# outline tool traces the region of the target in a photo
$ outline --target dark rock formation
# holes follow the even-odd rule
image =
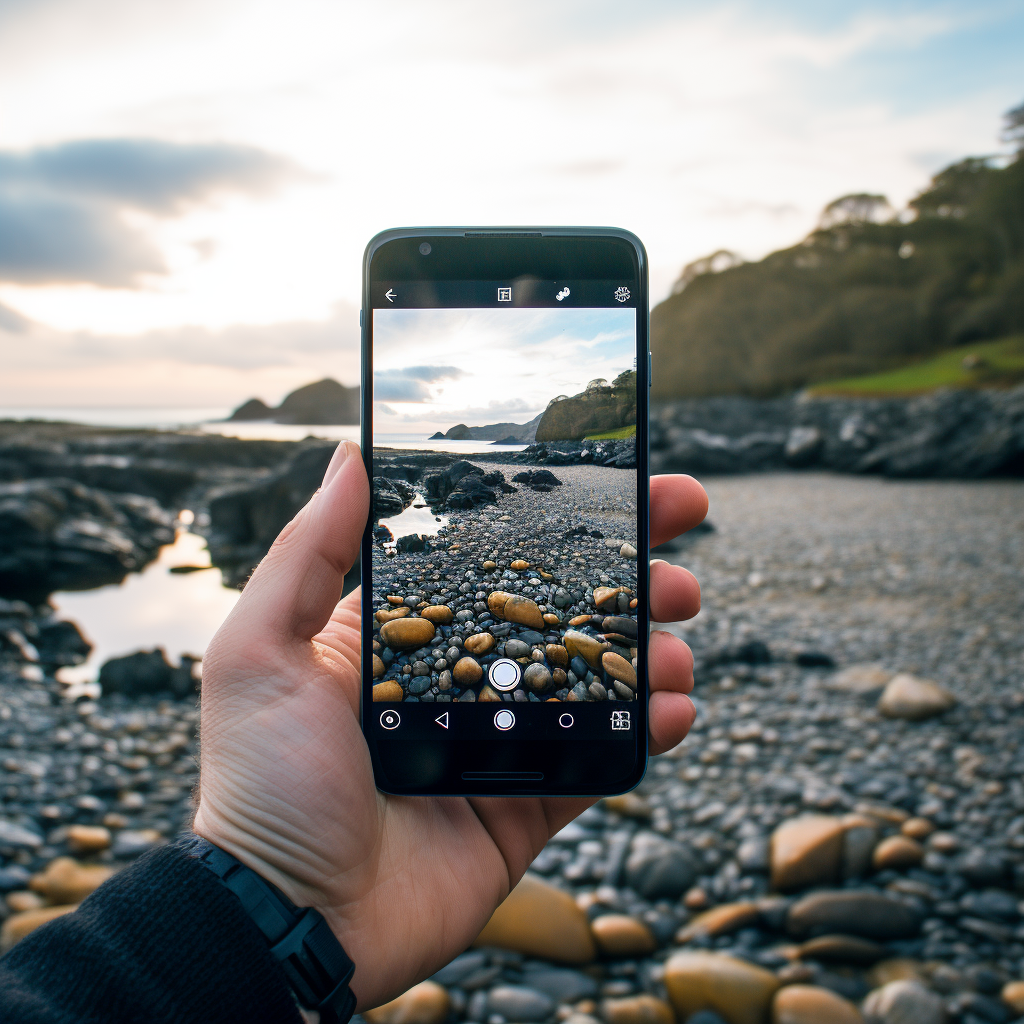
[[[129,571],[137,571],[154,558],[160,546],[173,540],[172,517],[149,498],[137,495],[105,493],[64,478],[48,478],[0,485],[0,594],[39,601],[55,590],[83,590],[121,581]]]
[[[470,429],[466,424],[460,423],[450,428],[444,435],[445,439],[452,440],[468,440],[473,439]]]
[[[149,651],[138,651],[132,654],[107,660],[100,668],[99,680],[104,696],[114,693],[121,693],[132,697],[144,694],[168,693],[179,698],[197,692],[198,688],[193,672],[193,667],[200,660],[186,655],[182,657],[180,667],[169,665],[162,647]]]
[[[525,424],[507,422],[478,426],[468,426],[463,423],[457,424],[444,433],[435,433],[429,440],[445,439],[452,440],[475,440],[486,441],[498,444],[514,444],[531,443],[535,439],[536,429],[544,414],[539,414]]]
[[[232,413],[228,420],[270,420],[280,423],[320,425],[340,425],[359,424],[360,418],[359,387],[348,388],[329,377],[293,391],[275,408],[270,408],[259,399],[250,399]]]
[[[553,487],[562,485],[562,481],[547,469],[524,471],[515,475],[512,481],[516,483],[523,483],[535,491],[551,491]]]

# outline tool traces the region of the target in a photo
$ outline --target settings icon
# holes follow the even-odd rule
[[[614,298],[621,303],[627,301],[630,297],[631,294],[629,288],[625,286],[619,286],[614,293]]]

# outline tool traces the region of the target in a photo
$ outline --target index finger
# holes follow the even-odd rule
[[[650,546],[657,546],[697,526],[704,520],[708,510],[708,497],[702,486],[688,474],[655,475],[650,481]]]

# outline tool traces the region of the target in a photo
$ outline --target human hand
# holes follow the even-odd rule
[[[551,836],[593,802],[591,798],[506,798],[394,797],[377,792],[359,718],[361,687],[359,590],[339,602],[344,576],[356,559],[367,515],[369,489],[359,447],[347,442],[338,447],[320,490],[278,537],[210,645],[204,659],[201,704],[199,803],[193,829],[279,887],[295,904],[319,909],[357,967],[352,984],[360,1009],[378,1005],[444,965],[472,941]],[[651,754],[657,754],[679,743],[692,724],[692,655],[684,643],[667,632],[654,631],[649,644]],[[651,543],[656,545],[697,525],[707,513],[707,497],[698,483],[688,476],[662,476],[651,479]],[[651,619],[665,623],[694,616],[700,607],[699,585],[687,570],[659,560],[650,563]]]

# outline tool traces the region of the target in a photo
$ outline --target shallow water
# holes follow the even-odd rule
[[[162,646],[171,664],[179,664],[182,653],[201,657],[212,637],[239,597],[238,590],[222,586],[221,570],[213,567],[185,574],[171,573],[172,566],[211,566],[205,538],[179,528],[174,544],[163,546],[157,559],[140,573],[129,574],[121,584],[79,592],[57,592],[50,598],[60,618],[74,621],[94,647],[84,665],[61,668],[56,676],[63,682],[77,685],[75,692],[91,692],[80,684],[95,682],[101,665],[109,658]]]
[[[402,513],[387,519],[382,519],[378,522],[389,529],[396,542],[400,537],[412,534],[434,536],[444,527],[448,525],[449,520],[447,516],[435,516],[427,504],[422,494],[416,493],[411,504]],[[384,545],[386,549],[395,547],[393,542]]]

